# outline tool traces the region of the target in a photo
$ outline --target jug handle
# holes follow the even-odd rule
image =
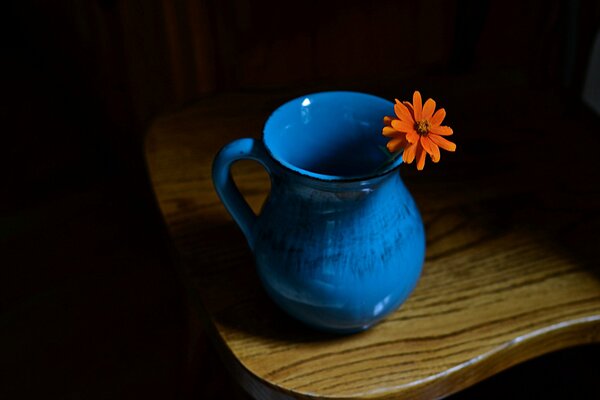
[[[213,162],[212,169],[212,176],[213,184],[218,195],[227,210],[242,231],[251,249],[254,249],[254,237],[253,230],[257,217],[248,204],[233,181],[230,170],[233,163],[239,160],[248,159],[259,162],[267,171],[271,176],[270,165],[270,160],[266,150],[262,142],[251,138],[241,138],[233,141],[223,147],[216,156]]]

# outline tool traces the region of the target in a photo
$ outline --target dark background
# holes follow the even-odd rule
[[[421,83],[435,91],[435,81],[448,88],[456,79],[471,76],[485,86],[490,80],[518,91],[546,90],[560,98],[564,114],[599,121],[580,101],[580,95],[592,41],[600,22],[600,4],[596,1],[520,1],[516,0],[462,1],[309,1],[298,2],[234,0],[94,0],[21,0],[2,3],[2,93],[0,233],[0,398],[104,399],[247,398],[224,371],[189,309],[172,265],[171,250],[146,174],[143,156],[143,134],[154,117],[202,98],[229,91],[282,91],[302,88],[387,87],[398,86],[407,97],[413,89],[402,88],[402,82]],[[568,398],[578,391],[598,394],[598,345],[548,355],[514,368],[460,394],[456,398]]]

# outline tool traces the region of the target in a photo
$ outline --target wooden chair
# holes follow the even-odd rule
[[[525,360],[562,348],[600,341],[600,264],[597,259],[600,197],[592,152],[597,121],[585,114],[572,118],[561,114],[555,98],[542,92],[522,96],[514,91],[504,94],[480,88],[485,79],[461,86],[461,93],[445,90],[454,109],[447,107],[458,147],[456,154],[444,154],[440,164],[427,166],[422,174],[412,170],[414,166],[403,166],[400,171],[422,212],[427,234],[427,256],[422,277],[414,293],[398,311],[368,331],[344,337],[313,331],[287,316],[272,303],[260,286],[246,242],[214,193],[210,176],[212,159],[220,147],[239,136],[259,137],[265,120],[273,109],[298,93],[216,95],[154,120],[145,139],[148,169],[160,207],[179,256],[182,273],[198,311],[226,365],[244,388],[256,398],[377,398],[439,398],[458,391]],[[234,178],[256,212],[270,187],[264,171],[258,165],[243,162],[234,169]],[[563,149],[567,135],[577,132],[569,141],[577,141],[567,152]],[[486,101],[507,106],[492,111]]]

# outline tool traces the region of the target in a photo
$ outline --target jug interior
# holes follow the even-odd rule
[[[263,138],[265,145],[273,157],[285,166],[304,174],[316,174],[331,177],[350,178],[367,177],[379,171],[392,157],[385,146],[389,139],[382,136],[383,116],[393,115],[393,104],[386,100],[367,94],[352,92],[324,92],[298,98],[287,103],[277,109],[266,123]]]

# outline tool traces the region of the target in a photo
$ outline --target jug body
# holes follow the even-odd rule
[[[397,170],[368,181],[348,182],[325,182],[313,181],[290,174],[274,177],[271,192],[254,227],[254,254],[258,273],[265,288],[274,301],[291,315],[316,328],[343,333],[364,330],[383,318],[402,304],[413,290],[420,275],[425,253],[425,239],[422,221],[413,199],[401,180]]]

